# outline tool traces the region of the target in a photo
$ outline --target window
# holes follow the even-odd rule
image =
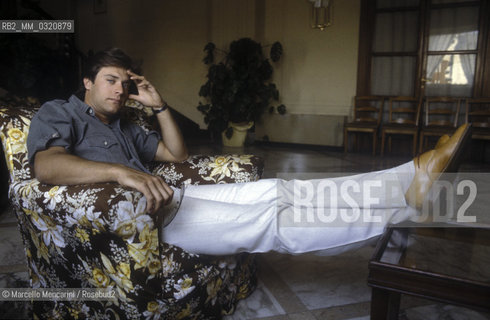
[[[472,1],[454,0],[362,0],[358,82],[357,95],[413,96],[455,96],[459,97],[490,96],[490,83],[482,76],[486,69],[490,70],[490,51],[488,47],[488,31],[489,25],[483,17],[489,17],[490,0]]]

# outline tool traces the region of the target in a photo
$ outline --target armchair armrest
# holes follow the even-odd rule
[[[33,287],[77,287],[113,288],[117,294],[118,303],[133,303],[152,296],[154,298],[163,296],[162,283],[161,245],[158,239],[158,228],[153,218],[145,213],[145,200],[139,192],[133,191],[114,183],[108,183],[67,186],[54,186],[42,184],[35,179],[13,182],[10,187],[10,198],[16,210],[27,253]]]
[[[146,200],[141,193],[114,183],[105,183],[65,186],[55,186],[43,184],[36,179],[14,182],[10,188],[10,198],[15,205],[23,210],[28,216],[33,215],[32,220],[37,227],[46,224],[55,225],[62,228],[70,228],[74,226],[87,231],[106,232],[112,232],[131,243],[136,235],[142,231],[145,225],[151,229],[155,228],[155,219],[145,213]]]
[[[213,156],[205,155],[196,155],[190,156],[187,160],[177,163],[156,163],[152,170],[152,173],[163,177],[167,184],[174,186],[178,186],[183,183],[197,185],[205,184],[228,183],[237,183],[257,181],[263,173],[264,163],[263,159],[254,155],[240,155],[231,154],[227,155],[217,155]]]

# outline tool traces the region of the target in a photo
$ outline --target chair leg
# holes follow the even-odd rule
[[[344,152],[345,154],[348,150],[348,133],[347,129],[344,129]]]
[[[416,154],[417,140],[417,133],[415,132],[413,136],[413,142],[412,155],[414,158]]]
[[[485,162],[485,154],[487,142],[487,140],[483,140],[482,143],[483,141],[483,146],[481,154],[481,161],[484,162]]]
[[[386,133],[384,130],[382,133],[382,140],[381,144],[380,155],[383,156],[384,154],[385,143]]]
[[[425,137],[423,133],[421,133],[419,143],[419,153],[422,153],[424,148],[424,139]]]
[[[375,155],[376,155],[377,139],[377,133],[375,132],[373,132],[373,150],[372,154]]]
[[[388,151],[391,155],[392,149],[392,135],[389,135],[388,138]]]

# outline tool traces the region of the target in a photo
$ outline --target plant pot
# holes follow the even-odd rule
[[[222,137],[223,145],[227,147],[243,147],[247,132],[253,125],[254,124],[252,121],[247,123],[248,122],[236,123],[230,122],[229,125],[233,130],[233,134],[232,134],[231,138],[227,138],[226,135],[226,130],[222,133]]]

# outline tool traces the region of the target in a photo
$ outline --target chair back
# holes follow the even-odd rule
[[[33,178],[33,173],[28,161],[26,141],[31,120],[38,108],[13,106],[8,106],[2,105],[0,108],[0,137],[2,142],[3,150],[9,174],[9,184],[13,183],[17,181],[29,180]]]
[[[418,126],[419,123],[421,104],[416,97],[404,96],[397,96],[389,99],[389,107],[388,124],[396,124],[412,126]]]
[[[427,97],[425,100],[424,123],[422,124],[426,127],[448,127],[457,128],[461,102],[461,99],[456,97]]]
[[[354,122],[361,123],[368,123],[375,124],[379,125],[382,119],[384,99],[383,97],[375,96],[356,96],[354,106]]]
[[[472,123],[473,128],[486,128],[490,129],[490,98],[477,98],[473,99],[467,99],[466,102],[465,123]]]

